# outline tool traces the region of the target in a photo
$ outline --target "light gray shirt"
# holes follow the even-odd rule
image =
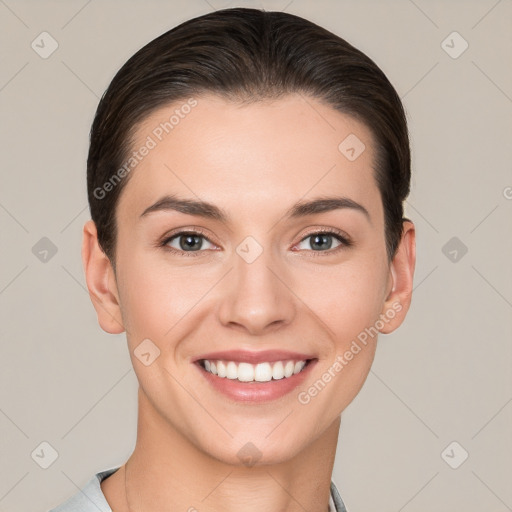
[[[119,469],[119,466],[113,468],[109,468],[99,472],[79,491],[62,504],[47,512],[112,512],[112,511],[100,487],[100,483],[109,476]],[[337,489],[333,481],[331,481],[330,491],[329,512],[348,512]]]

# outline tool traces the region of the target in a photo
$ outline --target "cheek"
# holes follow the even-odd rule
[[[328,420],[332,420],[346,408],[360,391],[368,375],[374,359],[378,332],[374,327],[382,309],[382,276],[378,269],[368,271],[368,267],[351,266],[347,265],[335,272],[330,268],[328,274],[328,279],[317,275],[315,280],[310,279],[309,286],[302,291],[306,302],[309,308],[326,328],[320,334],[325,340],[324,349],[315,380],[309,383],[309,387],[301,388],[297,397],[299,403],[305,406],[312,417],[323,416]]]
[[[128,332],[144,337],[159,339],[168,333],[171,328],[187,316],[214,285],[223,286],[219,281],[219,272],[214,266],[172,265],[162,259],[155,260],[142,252],[119,262],[119,278],[123,317]],[[296,302],[299,310],[306,307],[324,329],[325,335],[333,337],[342,344],[376,322],[381,310],[385,273],[377,261],[353,261],[337,266],[325,266],[313,272],[307,265],[289,269],[287,278],[292,292],[282,299]]]
[[[296,295],[302,300],[321,322],[325,327],[328,335],[335,338],[338,351],[366,328],[374,324],[378,318],[383,304],[383,290],[385,279],[383,267],[376,262],[371,263],[354,261],[335,267],[326,267],[313,275],[304,272],[302,278],[297,280]]]
[[[142,252],[119,262],[121,307],[125,326],[133,344],[145,338],[150,338],[158,344],[160,339],[162,343],[172,338],[171,330],[191,313],[208,291],[218,280],[218,275],[206,269],[200,270],[194,266],[172,265],[163,258],[155,258]]]

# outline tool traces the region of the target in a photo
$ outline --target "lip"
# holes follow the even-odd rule
[[[266,362],[271,362],[293,360],[298,361],[311,359],[315,359],[314,355],[289,351],[283,350],[272,350],[252,351],[242,350],[232,350],[207,353],[193,359],[192,362],[196,363],[202,360],[216,360],[231,361],[239,363],[244,362],[255,364]]]
[[[209,372],[203,368],[199,362],[202,359],[208,359],[208,357],[202,357],[196,360],[194,365],[205,379],[212,387],[215,391],[219,392],[226,397],[236,402],[254,403],[255,404],[276,400],[287,395],[300,386],[310,374],[318,359],[314,358],[303,358],[299,360],[307,359],[308,361],[302,371],[289,377],[265,382],[241,382],[236,379],[221,378]],[[213,359],[217,359],[220,353],[216,353]],[[229,353],[231,358],[233,353]],[[259,353],[258,357],[264,353]]]

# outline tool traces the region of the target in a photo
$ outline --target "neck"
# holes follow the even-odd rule
[[[168,512],[176,510],[210,512],[220,511],[233,512],[242,509],[247,512],[259,511],[314,512],[327,512],[330,494],[330,484],[340,424],[340,417],[323,433],[306,448],[290,459],[273,464],[247,466],[227,464],[200,450],[162,418],[148,401],[143,392],[139,388],[139,414],[136,446],[124,469],[127,512],[146,512],[153,510]]]

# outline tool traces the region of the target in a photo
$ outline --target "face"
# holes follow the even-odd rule
[[[132,360],[143,398],[140,406],[153,409],[171,427],[201,451],[230,464],[241,464],[241,449],[257,450],[260,464],[289,460],[325,432],[357,394],[368,374],[375,353],[377,333],[398,322],[404,305],[390,299],[395,274],[386,257],[383,205],[373,174],[374,144],[370,131],[363,125],[312,98],[291,95],[282,99],[241,106],[213,96],[197,97],[193,108],[183,108],[185,102],[157,110],[138,129],[134,148],[150,147],[132,172],[117,206],[116,281],[120,320],[126,330]],[[168,134],[161,126],[179,111]]]

